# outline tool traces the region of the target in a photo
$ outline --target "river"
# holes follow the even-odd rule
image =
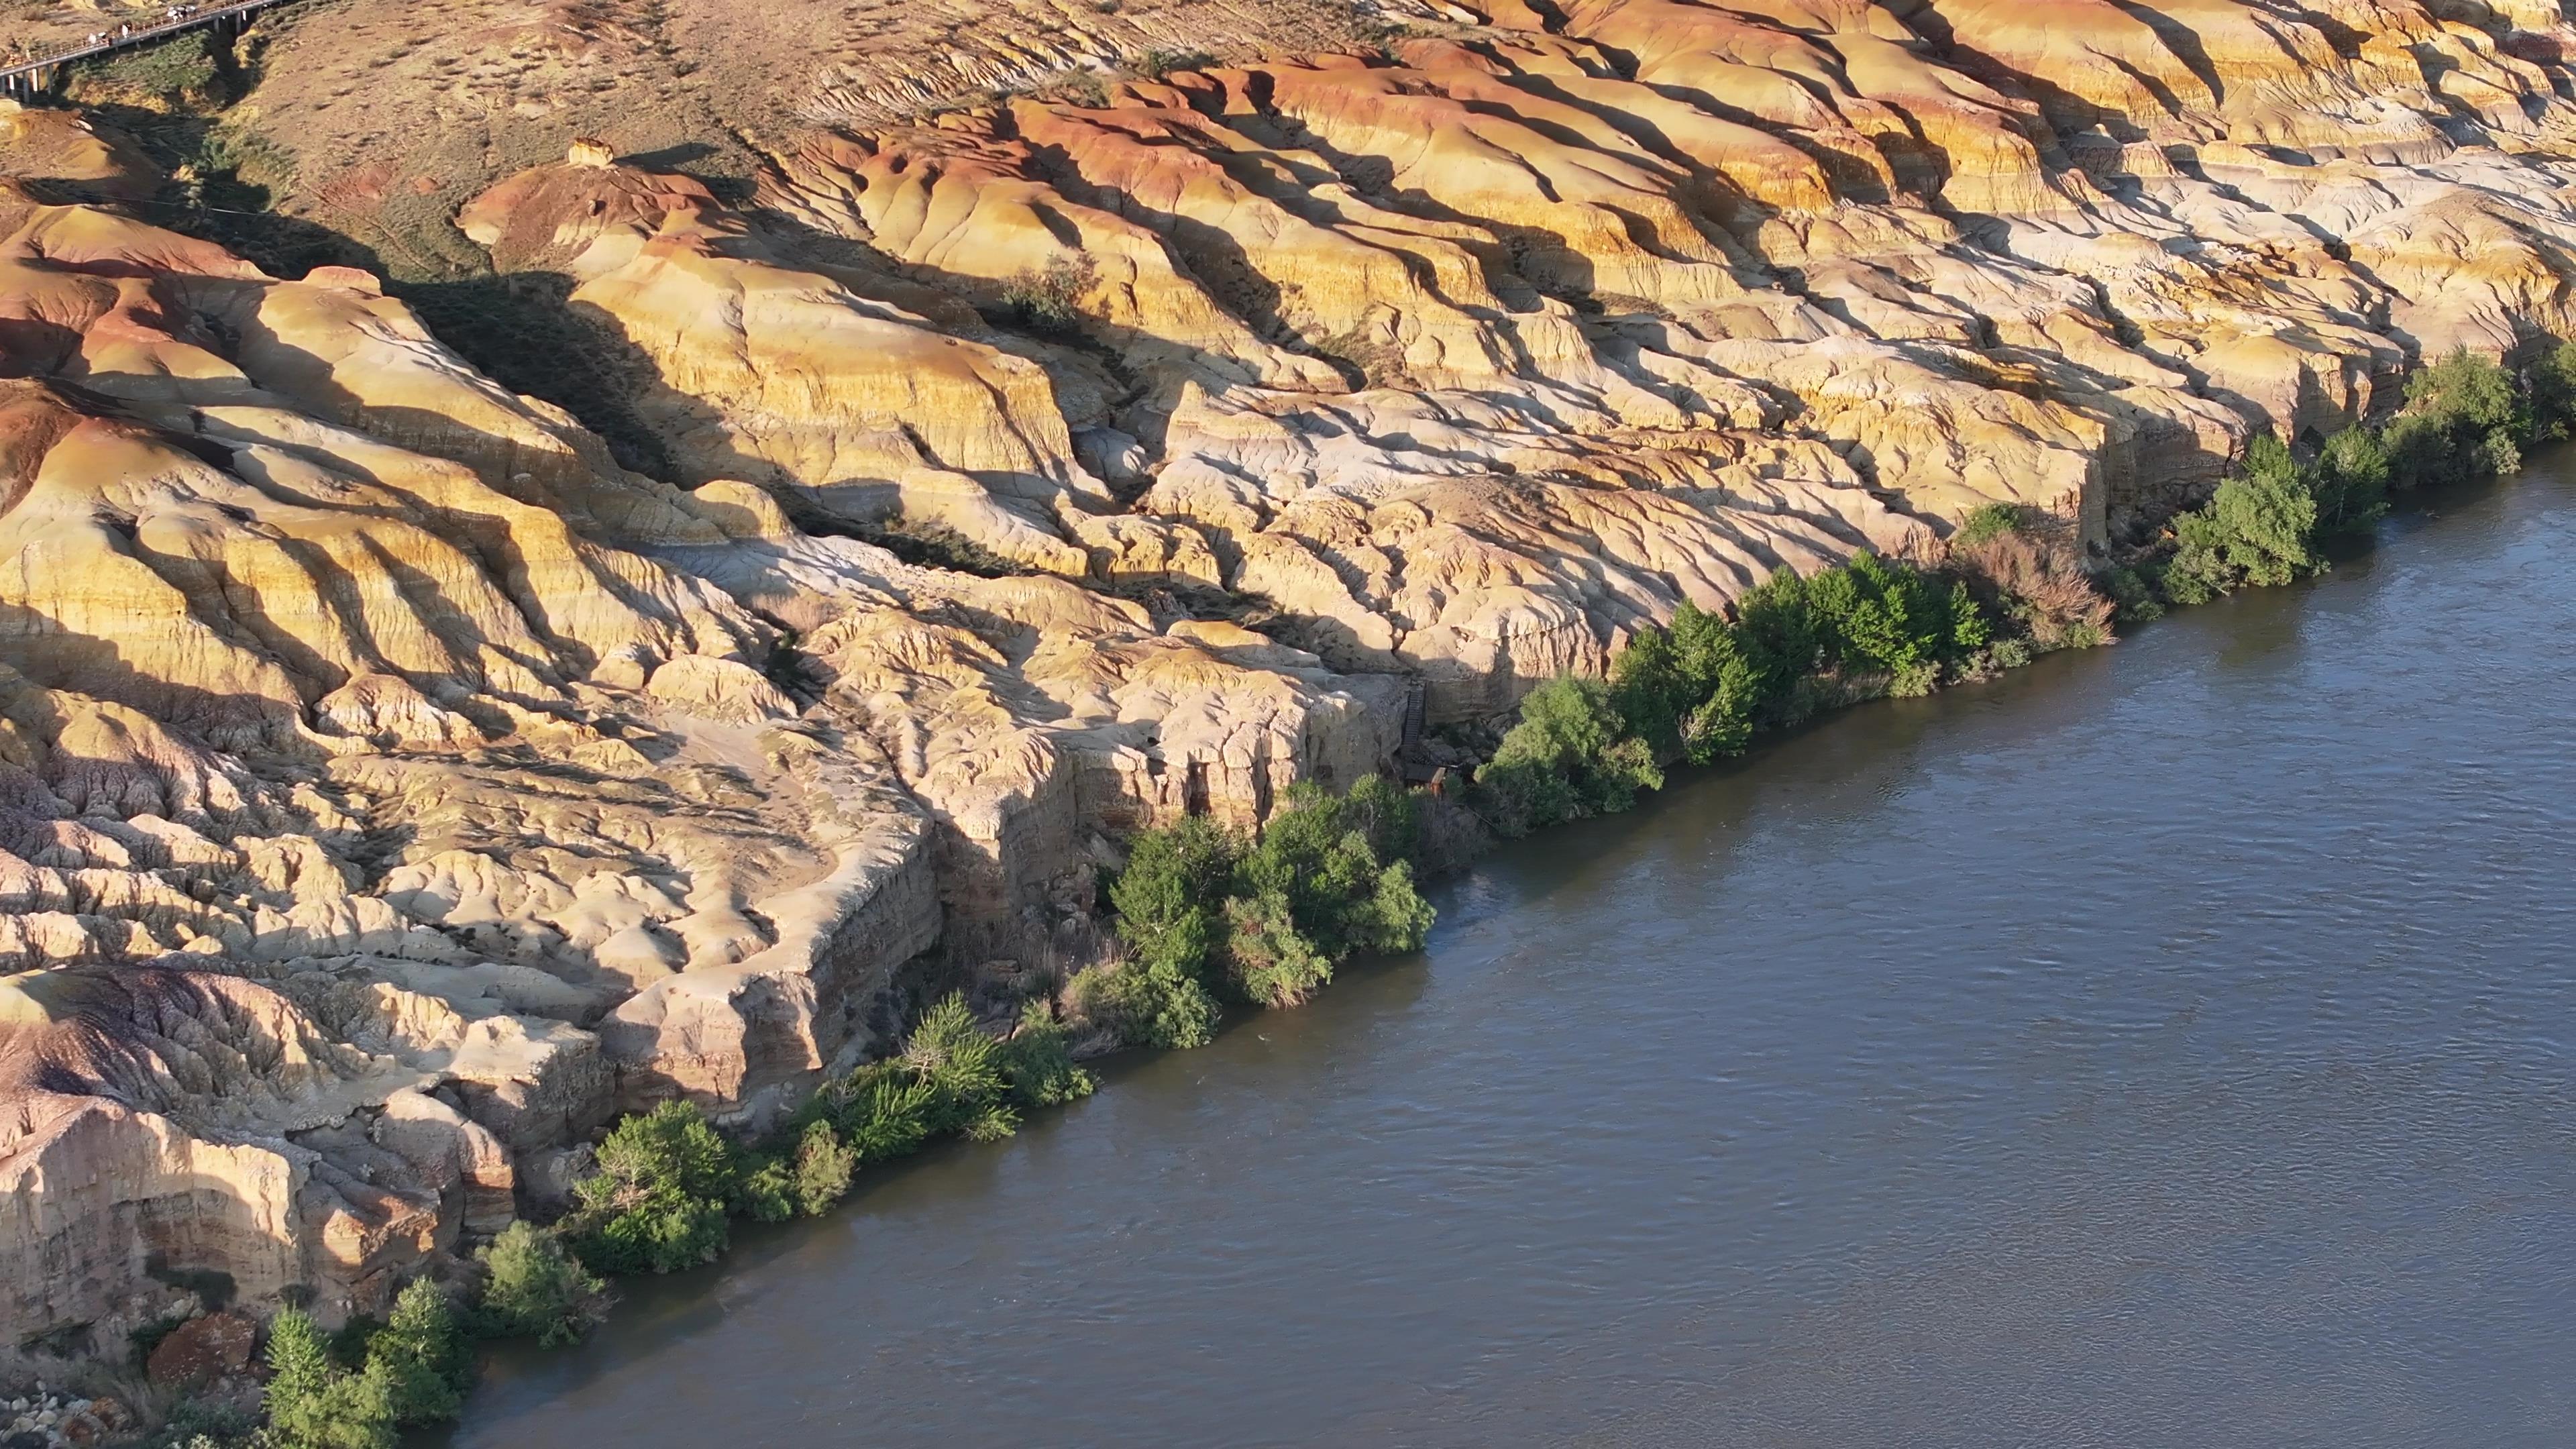
[[[578,1350],[497,1362],[452,1441],[458,1448],[930,1445],[2563,1446],[2576,1441],[2576,657],[2576,458],[2559,455],[2520,478],[2390,521],[2378,549],[2317,581],[2182,612],[2109,649],[2051,658],[1998,682],[1856,709],[1669,790],[1636,812],[1514,844],[1435,892],[1443,919],[1423,956],[1353,969],[1309,1007],[1248,1020],[1202,1051],[1113,1064],[1101,1094],[996,1146],[953,1145],[875,1175],[829,1219],[744,1235],[721,1268],[629,1288],[612,1325]]]

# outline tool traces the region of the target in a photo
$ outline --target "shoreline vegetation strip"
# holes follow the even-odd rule
[[[1641,631],[1612,659],[1607,679],[1562,675],[1533,689],[1460,800],[1431,800],[1375,775],[1338,796],[1304,785],[1255,833],[1196,817],[1136,834],[1105,895],[1119,943],[1110,960],[1032,989],[998,1028],[954,991],[923,1010],[895,1053],[826,1083],[781,1127],[754,1144],[732,1142],[685,1100],[620,1120],[604,1138],[566,1216],[551,1227],[516,1221],[477,1254],[464,1283],[410,1282],[382,1325],[361,1321],[331,1335],[293,1307],[271,1321],[262,1417],[184,1400],[147,1444],[183,1449],[393,1449],[403,1429],[455,1419],[471,1389],[475,1340],[528,1339],[548,1348],[580,1340],[606,1316],[610,1278],[696,1268],[723,1255],[736,1217],[772,1224],[831,1211],[862,1171],[950,1137],[1007,1138],[1026,1114],[1089,1096],[1097,1082],[1076,1060],[1077,1046],[1184,1049],[1212,1041],[1229,1009],[1275,1009],[1305,1002],[1347,959],[1419,950],[1434,920],[1416,873],[1467,852],[1426,848],[1434,813],[1448,812],[1447,835],[1516,837],[1564,821],[1628,809],[1676,764],[1712,765],[1835,707],[1990,677],[2051,651],[2110,643],[2113,629],[2248,587],[2283,585],[2323,571],[2335,544],[2365,539],[2398,496],[2514,473],[2528,447],[2568,438],[2576,420],[2576,343],[2557,343],[2514,371],[2461,351],[2415,373],[2393,418],[2343,431],[2300,453],[2265,434],[2206,502],[2117,565],[2088,564],[2059,524],[1999,505],[1969,515],[1936,568],[1863,554],[1807,577],[1784,569],[1719,615],[1684,604],[1668,627]]]

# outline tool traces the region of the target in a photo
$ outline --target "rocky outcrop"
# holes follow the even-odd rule
[[[1553,673],[1597,670],[1635,629],[1862,549],[1927,555],[1976,507],[2038,508],[2107,548],[2203,496],[2258,429],[2304,440],[2390,407],[2411,367],[2460,346],[2495,356],[2566,334],[2576,248],[2576,33],[2546,4],[1781,0],[1442,3],[1381,40],[1120,65],[1110,40],[1186,13],[1252,37],[1260,5],[1141,3],[1023,40],[1046,85],[931,114],[914,105],[1014,71],[973,41],[839,59],[794,118],[712,132],[763,148],[756,188],[726,189],[581,137],[553,163],[478,180],[456,226],[554,319],[626,447],[472,367],[371,271],[327,266],[287,280],[135,208],[161,179],[105,126],[59,110],[0,115],[0,1288],[20,1338],[133,1326],[212,1273],[255,1302],[302,1287],[331,1314],[373,1307],[396,1277],[560,1193],[565,1154],[621,1111],[683,1094],[751,1122],[874,1043],[907,960],[1084,960],[1102,835],[1199,812],[1253,825],[1298,781],[1343,785],[1390,765],[1415,727],[1492,718]],[[474,153],[535,155],[527,97]],[[606,55],[636,38],[602,18],[581,42]]]
[[[1086,901],[1092,830],[1208,807],[1255,819],[1291,781],[1372,771],[1392,753],[1404,684],[1342,678],[1295,651],[1201,636],[1069,582],[952,574],[790,524],[791,472],[683,489],[625,471],[571,418],[476,375],[365,274],[325,268],[294,282],[109,209],[28,201],[0,248],[0,487],[0,966],[10,973],[0,1029],[9,1319],[28,1335],[132,1327],[211,1274],[253,1302],[304,1289],[327,1314],[375,1310],[396,1276],[513,1216],[519,1182],[626,1109],[684,1093],[736,1115],[771,1111],[883,1023],[878,1004],[902,963],[930,949],[1036,953]],[[1033,380],[1024,461],[1082,476],[1041,368],[987,348]],[[833,411],[856,373],[771,384],[807,388],[812,436],[852,457],[871,415]],[[1147,546],[1108,523],[1092,535],[1126,558]],[[1048,533],[1079,575],[1090,555]]]

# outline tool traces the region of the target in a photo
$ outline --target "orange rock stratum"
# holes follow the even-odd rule
[[[1310,45],[1259,5],[1149,7],[1232,18],[1227,57],[1109,65],[1106,10],[1054,28],[1015,5],[936,62],[840,54],[778,110],[718,138],[756,158],[749,187],[607,143],[476,185],[438,224],[529,296],[555,299],[598,416],[513,393],[444,342],[377,271],[337,264],[282,278],[199,236],[138,147],[72,108],[0,113],[0,1311],[11,1343],[83,1324],[104,1344],[162,1311],[180,1274],[222,1271],[254,1305],[301,1284],[328,1315],[378,1309],[395,1276],[546,1201],[579,1145],[618,1112],[678,1095],[755,1119],[879,1042],[906,961],[1065,963],[1093,949],[1092,873],[1118,831],[1200,810],[1253,823],[1299,780],[1341,785],[1393,762],[1411,729],[1491,718],[1555,672],[1596,672],[1634,628],[1865,549],[1927,557],[1980,504],[2026,504],[2109,548],[2198,500],[2259,430],[2310,438],[2388,407],[2420,361],[2576,334],[2576,35],[2543,0],[1433,0],[1383,12],[1382,43]],[[1045,84],[945,110],[948,99],[1007,31]],[[457,79],[451,98],[507,152],[554,122]],[[271,48],[273,71],[335,43],[321,18]],[[355,175],[375,153],[354,145],[301,173]],[[512,35],[591,23],[531,4]]]

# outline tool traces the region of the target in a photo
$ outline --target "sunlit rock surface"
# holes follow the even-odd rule
[[[552,286],[627,435],[493,383],[362,269],[284,278],[150,221],[158,175],[108,126],[64,111],[0,111],[0,1267],[0,1302],[18,1337],[145,1322],[188,1275],[222,1273],[254,1301],[304,1287],[330,1315],[375,1308],[398,1272],[502,1224],[615,1113],[676,1095],[755,1118],[880,1038],[891,982],[914,957],[1080,965],[1105,837],[1196,811],[1251,825],[1299,780],[1339,786],[1395,763],[1419,728],[1492,716],[1557,671],[1597,671],[1633,629],[1862,550],[1935,557],[1956,521],[1987,502],[2041,508],[2108,548],[2200,498],[2257,430],[2312,438],[2391,405],[2417,362],[2570,334],[2573,35],[2549,3],[2196,0],[1459,1],[1375,45],[1232,64],[1083,72],[1090,32],[1025,38],[1075,68],[1041,90],[931,115],[894,101],[953,83],[891,52],[763,146],[757,193],[727,193],[591,142],[483,188],[454,221],[499,273]]]

